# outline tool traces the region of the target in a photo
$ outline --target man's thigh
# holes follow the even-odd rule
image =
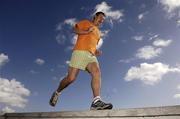
[[[72,67],[69,67],[68,70],[68,76],[74,78],[76,78],[80,70],[80,69]]]
[[[100,70],[99,64],[96,62],[91,62],[93,63],[89,63],[86,68],[86,69],[90,74],[99,73],[100,74],[101,73]]]

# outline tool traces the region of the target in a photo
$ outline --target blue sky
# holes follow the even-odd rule
[[[77,1],[68,0],[40,1],[32,0],[25,1],[21,0],[12,1],[10,0],[0,1],[0,110],[3,112],[30,112],[76,110],[89,110],[92,99],[92,94],[90,84],[91,78],[88,73],[81,71],[76,81],[63,92],[57,105],[54,109],[47,104],[52,93],[57,87],[61,79],[66,75],[69,61],[71,56],[72,48],[76,41],[76,36],[72,30],[73,25],[80,20],[85,19],[91,19],[93,14],[98,11],[102,11],[106,13],[107,17],[105,23],[101,26],[102,38],[98,48],[103,52],[102,56],[98,57],[101,66],[102,78],[102,88],[101,95],[104,101],[112,102],[115,109],[124,108],[129,108],[153,106],[157,106],[176,105],[180,104],[180,56],[179,52],[180,36],[180,2],[176,0],[123,0],[119,1],[115,0],[75,0]]]

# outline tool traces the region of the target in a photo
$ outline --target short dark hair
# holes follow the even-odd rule
[[[101,14],[105,17],[106,17],[105,13],[100,11],[101,12],[97,12],[96,11],[95,16],[99,16]]]

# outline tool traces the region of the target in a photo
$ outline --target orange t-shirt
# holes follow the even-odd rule
[[[87,20],[84,20],[80,21],[80,22],[76,24],[78,28],[78,29],[83,30],[87,30],[91,27],[95,28],[94,29],[91,33],[83,35],[78,35],[77,41],[75,45],[73,50],[86,50],[92,53],[93,54],[95,54],[97,44],[98,44],[100,37],[100,32],[98,28],[98,27],[95,26],[91,21]]]

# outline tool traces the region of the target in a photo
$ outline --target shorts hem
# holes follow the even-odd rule
[[[79,69],[85,71],[87,69],[85,68],[81,68],[83,67],[76,66],[69,64],[69,67],[71,67]]]

